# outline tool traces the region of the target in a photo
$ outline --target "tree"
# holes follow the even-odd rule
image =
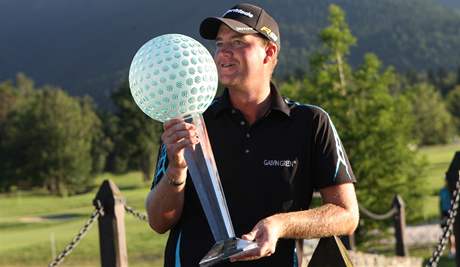
[[[387,211],[395,194],[402,195],[408,206],[408,214],[413,218],[420,214],[420,199],[426,192],[420,174],[423,170],[422,165],[415,152],[409,146],[415,142],[411,137],[413,119],[410,113],[409,104],[405,97],[390,94],[390,88],[397,83],[396,76],[392,67],[382,71],[382,64],[374,54],[367,54],[362,65],[353,72],[346,59],[350,46],[356,42],[346,23],[343,11],[337,6],[331,5],[329,9],[330,14],[329,19],[331,25],[321,32],[322,48],[311,60],[311,72],[306,74],[302,80],[291,80],[281,86],[283,93],[302,102],[318,105],[325,108],[339,131],[343,143],[346,149],[358,181],[357,191],[359,202],[366,208],[378,213]],[[378,226],[384,227],[385,223],[362,219],[361,227],[365,231],[370,228]]]
[[[460,131],[460,84],[459,84],[450,92],[449,93],[446,98],[447,107],[449,111],[452,115],[457,128],[457,135]],[[460,70],[459,72],[459,77],[460,75]]]
[[[145,115],[135,103],[131,95],[128,83],[124,82],[112,96],[117,109],[116,118],[112,118],[112,122],[117,125],[113,130],[113,138],[115,145],[113,153],[111,156],[111,167],[118,172],[122,172],[131,169],[140,169],[143,175],[143,181],[150,181],[153,175],[157,153],[159,146],[159,142],[162,129],[162,125]]]
[[[99,112],[97,115],[99,119],[95,121],[95,127],[92,128],[93,133],[93,139],[91,145],[91,155],[92,161],[91,174],[97,174],[103,172],[106,168],[107,163],[107,159],[114,146],[113,142],[107,132],[105,121],[105,119],[109,115],[103,112]],[[82,100],[82,108],[90,110],[96,110],[94,103],[92,98],[86,96]]]
[[[321,87],[319,89],[326,87],[332,89],[334,95],[338,94],[344,96],[346,93],[347,80],[350,76],[350,67],[346,62],[346,57],[349,53],[350,47],[356,43],[356,39],[352,34],[345,20],[345,14],[339,6],[334,5],[330,5],[329,10],[329,18],[328,18],[330,25],[320,33],[320,38],[322,42],[322,47],[320,48],[320,52],[315,54],[312,59],[311,65],[318,67],[312,69],[313,74],[312,77],[315,84],[316,85]]]
[[[417,84],[412,87],[407,89],[404,93],[410,101],[411,105],[412,113],[415,119],[412,135],[417,139],[420,145],[424,145],[443,144],[449,142],[453,138],[454,130],[454,126],[452,118],[448,111],[440,93],[431,85],[424,83],[420,84]]]
[[[25,99],[33,93],[34,84],[32,80],[31,80],[23,74],[19,73],[16,77],[16,88],[11,81],[5,81],[0,84],[0,104],[1,102],[0,111],[0,124],[6,120],[8,115],[11,111],[15,109],[16,105],[23,99]]]
[[[16,76],[16,85],[9,81],[7,81],[0,83],[0,158],[0,190],[3,191],[9,189],[10,185],[17,182],[12,172],[14,169],[12,166],[12,162],[18,157],[14,150],[9,151],[7,136],[9,129],[8,127],[11,119],[14,115],[16,110],[20,108],[29,99],[33,96],[34,82],[21,73]]]
[[[100,123],[98,118],[88,100],[80,100],[70,97],[62,89],[47,86],[38,90],[31,89],[14,110],[9,116],[4,128],[4,139],[2,143],[1,159],[7,159],[3,166],[2,173],[9,178],[9,185],[15,184],[21,187],[44,186],[52,193],[61,195],[72,194],[87,190],[92,184],[93,178],[90,174],[92,164],[91,147],[95,134]],[[18,89],[21,84],[17,83]]]
[[[1,102],[0,111],[0,124],[5,121],[10,111],[14,108],[17,97],[16,94],[13,89],[11,82],[4,82],[0,84],[0,104]]]
[[[457,69],[457,76],[456,85],[460,85],[460,66],[458,66]]]

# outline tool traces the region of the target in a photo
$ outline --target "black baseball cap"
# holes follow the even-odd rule
[[[200,35],[206,39],[215,40],[220,26],[223,23],[235,31],[244,34],[248,34],[259,33],[268,39],[276,43],[279,49],[280,47],[280,37],[278,23],[262,8],[251,4],[244,3],[238,4],[225,12],[221,17],[209,17],[203,20],[200,26]]]

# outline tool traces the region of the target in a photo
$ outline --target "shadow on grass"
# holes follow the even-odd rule
[[[0,230],[13,230],[38,229],[44,227],[48,227],[53,226],[60,223],[81,218],[86,218],[90,215],[75,213],[63,213],[59,214],[53,214],[41,216],[27,216],[21,217],[16,220],[9,221],[0,223]]]
[[[124,192],[123,191],[133,190],[141,188],[144,188],[143,185],[120,185],[119,187],[120,191]]]
[[[59,214],[54,214],[42,216],[39,217],[46,220],[69,220],[78,218],[83,217],[88,217],[88,215],[81,214],[77,213],[63,213]]]

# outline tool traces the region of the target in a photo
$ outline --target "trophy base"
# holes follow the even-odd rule
[[[206,255],[199,263],[200,267],[206,267],[210,266],[234,256],[242,254],[250,250],[257,248],[257,243],[250,241],[244,240],[234,237],[229,239],[217,242]]]

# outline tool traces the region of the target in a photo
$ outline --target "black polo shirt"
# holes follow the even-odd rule
[[[227,89],[203,114],[234,229],[237,237],[250,232],[259,220],[277,213],[296,211],[309,208],[313,191],[328,186],[355,181],[354,175],[338,135],[327,113],[319,107],[299,104],[281,97],[274,85],[271,85],[271,107],[263,117],[250,126],[240,111],[232,107]],[[165,253],[165,266],[170,267],[185,266],[183,267],[198,266],[198,262],[202,259],[215,243],[194,187],[192,179],[188,176],[185,188],[185,196],[183,212],[180,220],[170,231]],[[272,256],[253,261],[219,264],[215,266],[293,266],[295,261],[294,240],[280,239],[277,245],[276,251]],[[157,184],[167,168],[167,160],[165,147],[161,146],[153,186]]]

